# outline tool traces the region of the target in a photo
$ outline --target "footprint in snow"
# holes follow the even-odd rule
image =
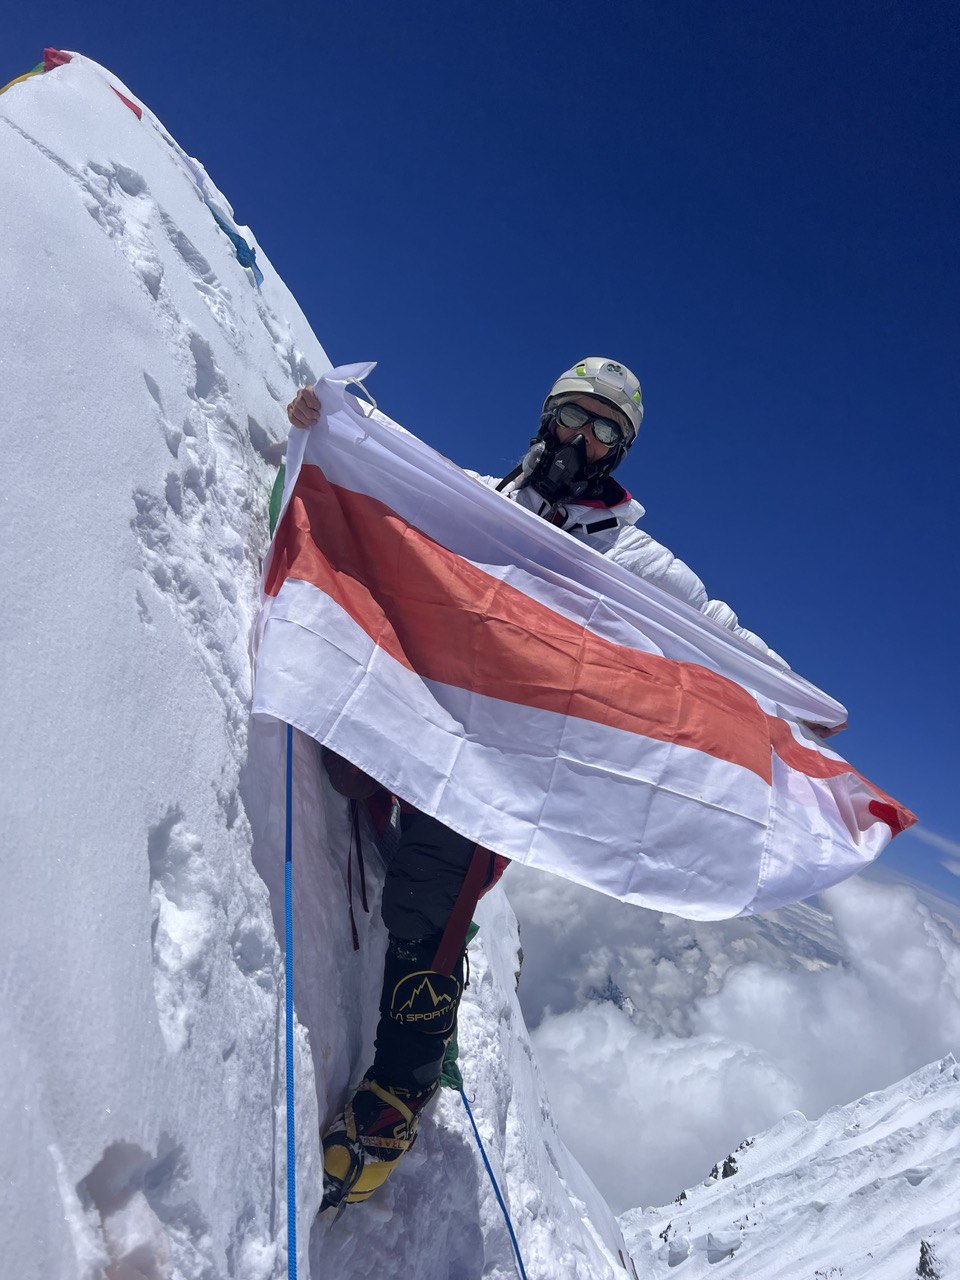
[[[182,262],[191,283],[234,348],[239,351],[242,345],[238,331],[233,319],[234,304],[230,289],[220,281],[209,261],[164,209],[158,206],[157,210],[161,225],[172,247]]]
[[[106,1266],[99,1272],[108,1280],[167,1280],[172,1275],[211,1275],[215,1272],[210,1226],[199,1205],[199,1198],[183,1148],[162,1134],[155,1156],[134,1142],[121,1141],[110,1144],[94,1167],[76,1186],[76,1194],[85,1212],[85,1222],[98,1228],[98,1246]]]
[[[204,856],[201,841],[184,827],[179,810],[172,810],[148,832],[148,857],[150,865],[154,988],[160,1027],[169,1051],[178,1052],[189,1046],[193,1027],[208,990],[216,955],[216,944],[222,925],[216,894],[216,880]]]
[[[217,364],[213,348],[202,336],[195,332],[190,332],[189,344],[194,366],[194,374],[193,387],[190,393],[194,398],[205,405],[212,405],[226,395],[227,383]]]

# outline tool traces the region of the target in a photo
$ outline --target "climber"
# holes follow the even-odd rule
[[[386,872],[381,911],[389,935],[374,1060],[358,1089],[324,1135],[324,1208],[365,1199],[389,1176],[414,1139],[423,1109],[438,1090],[446,1045],[454,1034],[462,986],[466,930],[471,914],[463,910],[465,896],[472,910],[478,896],[496,877],[504,862],[400,799],[400,845]],[[612,476],[637,439],[644,413],[637,377],[620,362],[591,356],[568,368],[551,387],[542,407],[539,427],[521,461],[505,478],[475,477],[641,576],[651,578],[768,651],[762,642],[740,628],[731,610],[720,602],[708,602],[699,579],[635,525],[644,510]],[[295,427],[310,428],[319,418],[320,406],[312,387],[303,387],[288,407],[288,418]]]
[[[423,1108],[438,1090],[446,1043],[454,1033],[462,985],[465,936],[454,940],[455,960],[446,973],[434,967],[440,944],[476,852],[475,844],[401,801],[399,847],[386,872],[381,911],[389,935],[374,1061],[356,1093],[324,1135],[324,1206],[364,1199],[388,1177],[414,1138]],[[572,366],[552,386],[542,408],[539,429],[519,465],[504,479],[485,478],[510,500],[518,502],[585,541],[603,540],[601,549],[610,552],[643,511],[611,476],[636,439],[643,415],[640,383],[628,369],[613,360],[593,356]],[[311,386],[302,388],[288,407],[288,418],[293,426],[308,428],[318,420],[320,406]],[[496,877],[498,868],[488,854],[480,889]]]

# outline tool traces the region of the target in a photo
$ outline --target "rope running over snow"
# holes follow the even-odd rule
[[[465,1091],[461,1089],[460,1094],[470,1120],[483,1160],[505,1220],[516,1257],[519,1274],[522,1280],[527,1280],[523,1262],[514,1230],[508,1211],[482,1142],[477,1125],[468,1101]]]
[[[287,1235],[289,1280],[297,1280],[296,1191],[295,1101],[294,1088],[294,1018],[293,985],[294,957],[293,949],[292,828],[293,726],[288,724],[286,744],[286,820],[285,843],[285,987],[286,1009],[286,1125],[287,1147]]]

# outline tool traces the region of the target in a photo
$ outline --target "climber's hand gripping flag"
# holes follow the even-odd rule
[[[800,722],[836,727],[846,720],[844,707],[722,626],[482,484],[346,389],[369,365],[332,370],[316,387],[323,413],[315,428],[290,432],[283,513],[264,568],[262,607],[255,634],[255,713],[291,723],[380,781],[388,790],[491,850],[633,903],[703,920],[770,910],[825,889],[872,861],[915,816],[864,778]]]

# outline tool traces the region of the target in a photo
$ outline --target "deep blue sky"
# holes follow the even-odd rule
[[[82,51],[110,68],[153,108],[187,150],[201,159],[292,289],[334,362],[378,358],[372,389],[386,411],[459,462],[491,472],[510,466],[536,428],[541,400],[555,375],[583,354],[609,354],[632,365],[644,385],[646,425],[621,478],[649,510],[645,524],[798,669],[849,705],[852,727],[837,744],[862,771],[917,811],[932,830],[960,842],[957,790],[958,487],[960,483],[960,28],[954,3],[835,0],[672,0],[574,5],[540,0],[434,3],[169,4],[142,17],[111,2],[55,3],[4,15],[0,83],[30,67],[46,44]],[[905,835],[887,857],[957,892],[931,848]]]

